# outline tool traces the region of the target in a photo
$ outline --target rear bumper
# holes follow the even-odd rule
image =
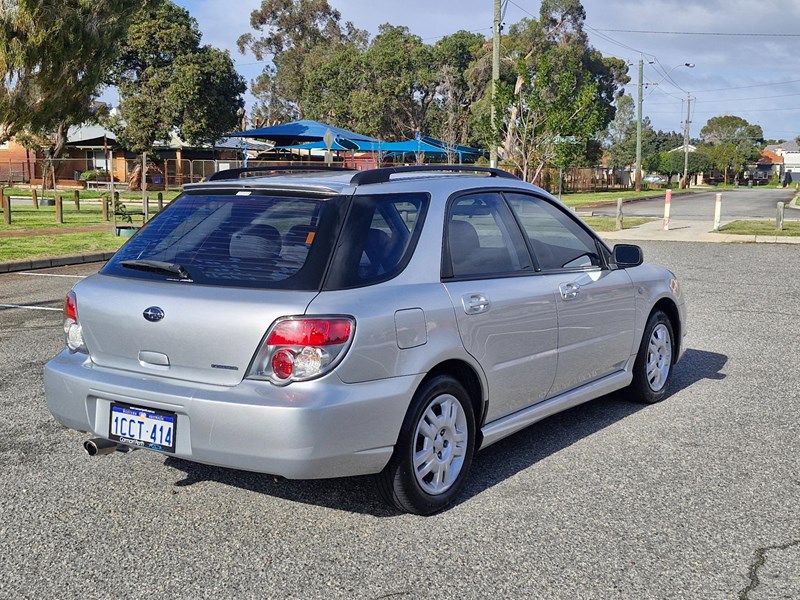
[[[48,407],[57,421],[70,428],[108,438],[110,403],[116,402],[177,412],[175,456],[195,462],[279,475],[295,480],[359,475],[379,472],[389,460],[411,398],[424,375],[401,377],[355,384],[344,384],[334,373],[315,381],[293,384],[279,389],[268,382],[245,381],[234,387],[193,384],[97,367],[84,355],[64,351],[45,365],[45,385]]]

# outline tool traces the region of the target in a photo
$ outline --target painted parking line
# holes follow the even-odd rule
[[[44,273],[22,272],[18,272],[17,275],[35,276],[42,277],[49,277],[72,278],[77,278],[82,279],[87,276],[81,275],[54,274]]]
[[[13,308],[33,310],[54,311],[58,312],[62,312],[64,310],[61,308],[55,308],[35,306],[26,305],[6,304],[0,304],[0,308]]]

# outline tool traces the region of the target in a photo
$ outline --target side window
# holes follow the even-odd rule
[[[539,266],[543,270],[568,269],[598,267],[603,264],[594,238],[574,220],[557,207],[538,197],[516,193],[506,193],[506,198],[528,237]]]
[[[451,204],[447,227],[447,241],[453,277],[461,277],[511,274],[521,272],[531,272],[533,269],[529,255],[518,227],[499,194],[495,193],[484,193],[460,197]]]
[[[425,194],[401,194],[395,195],[355,196],[333,263],[332,271],[326,283],[326,289],[340,289],[360,286],[390,278],[399,273],[413,250],[412,246],[421,228],[428,198]]]

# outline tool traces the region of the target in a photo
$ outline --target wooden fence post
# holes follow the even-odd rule
[[[56,222],[60,224],[64,224],[63,216],[62,197],[60,193],[54,192],[55,202],[56,218]]]
[[[77,211],[80,211],[80,195],[79,190],[74,190],[73,192],[73,196],[75,207]]]
[[[108,196],[104,195],[101,197],[102,203],[102,217],[104,221],[109,221],[109,214],[108,207],[110,199]]]
[[[163,210],[163,194],[162,192],[158,192],[157,197],[158,206],[158,210],[159,212]]]
[[[783,202],[777,202],[776,211],[776,231],[782,231],[784,227],[784,208],[785,206]]]
[[[33,206],[35,210],[39,210],[38,194],[35,188],[31,187],[31,197]]]
[[[623,229],[623,199],[618,197],[617,201],[616,216],[615,228],[618,232]]]
[[[9,225],[11,224],[11,197],[6,198],[4,188],[0,185],[0,203],[2,204],[3,220],[4,224]]]

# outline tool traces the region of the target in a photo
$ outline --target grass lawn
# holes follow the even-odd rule
[[[643,190],[639,192],[629,190],[623,191],[596,192],[588,193],[563,194],[561,199],[563,203],[568,206],[573,207],[600,202],[615,202],[619,198],[625,199],[638,198],[664,197],[666,189],[655,189],[653,190]],[[688,192],[697,193],[709,190],[705,188],[693,188]]]
[[[720,227],[719,233],[746,235],[783,236],[800,236],[800,222],[794,221],[784,221],[783,230],[779,231],[775,229],[775,220],[764,221],[746,220],[737,220]]]
[[[3,192],[7,196],[19,196],[27,198],[31,198],[31,192],[30,188],[10,187],[6,187]],[[88,190],[80,189],[80,199],[98,199],[108,192],[101,190]],[[142,193],[134,191],[130,192],[125,191],[120,193],[120,199],[125,200],[137,201],[141,205]],[[181,193],[178,191],[161,191],[164,202],[173,200]],[[58,190],[64,199],[65,203],[72,200],[73,190]],[[151,205],[155,205],[158,191],[147,191],[149,198],[150,196]],[[49,198],[53,198],[53,190],[45,190],[45,196]],[[37,195],[41,198],[41,188],[36,187]]]
[[[616,219],[613,217],[584,217],[583,220],[594,230],[599,232],[616,231]],[[623,218],[623,229],[628,229],[636,227],[654,220],[649,218]]]
[[[6,225],[4,221],[0,218],[0,231],[25,230],[57,228],[67,230],[71,227],[78,227],[102,225],[111,223],[112,218],[109,214],[109,221],[103,221],[101,204],[97,202],[81,202],[80,212],[76,208],[71,198],[62,202],[62,214],[64,223],[59,225],[56,221],[55,206],[41,206],[38,210],[31,205],[26,205],[12,201],[11,225]],[[141,203],[132,201],[121,201],[127,210],[133,212],[141,212]],[[143,216],[133,214],[131,218],[134,224],[141,225]],[[157,204],[150,202],[150,217],[158,213]],[[118,224],[125,224],[126,220],[122,216],[118,215],[116,220]]]
[[[4,221],[0,221],[0,231],[57,228],[67,228],[71,227],[101,225],[105,223],[102,218],[102,207],[98,204],[82,204],[80,211],[76,210],[74,203],[71,201],[62,203],[62,212],[64,223],[59,225],[56,221],[55,206],[42,206],[37,210],[31,205],[15,204],[12,200],[11,225],[6,225]]]
[[[70,233],[54,235],[24,237],[0,238],[0,262],[37,258],[84,254],[99,252],[116,251],[127,239],[115,236],[109,232],[86,232],[84,233]]]

